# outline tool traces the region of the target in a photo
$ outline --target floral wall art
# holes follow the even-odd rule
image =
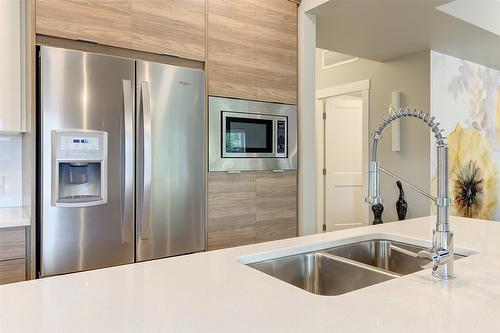
[[[500,220],[500,209],[499,205],[500,187],[499,171],[500,157],[500,71],[433,51],[431,55],[431,112],[441,124],[449,146],[450,194],[452,201],[451,215],[493,220]],[[436,146],[431,138],[431,164],[432,190],[435,194]]]

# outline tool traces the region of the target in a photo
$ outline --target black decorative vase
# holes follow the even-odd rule
[[[381,224],[383,223],[382,219],[382,215],[384,208],[384,207],[381,203],[374,205],[373,204],[371,208],[373,212],[374,216],[373,225]]]
[[[398,218],[401,222],[401,220],[405,220],[407,212],[408,206],[407,202],[404,198],[404,193],[403,189],[402,184],[399,180],[396,183],[399,189],[399,197],[396,203],[396,207]]]

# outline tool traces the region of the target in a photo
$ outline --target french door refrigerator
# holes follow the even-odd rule
[[[40,277],[116,265],[201,251],[205,249],[205,157],[204,72],[199,70],[78,51],[43,46],[39,48],[38,69],[38,175],[37,179],[38,193],[38,271]]]

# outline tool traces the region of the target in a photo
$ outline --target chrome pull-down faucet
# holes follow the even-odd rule
[[[437,217],[436,226],[433,232],[432,247],[418,253],[417,258],[419,265],[424,268],[432,268],[432,274],[441,279],[448,279],[453,277],[453,263],[454,259],[453,240],[453,233],[450,228],[448,207],[449,208],[451,201],[448,194],[448,147],[442,134],[442,130],[439,127],[439,123],[435,122],[435,117],[431,117],[429,113],[408,107],[403,109],[395,110],[391,108],[388,117],[383,119],[379,126],[374,132],[372,136],[372,147],[371,156],[369,164],[369,174],[368,195],[365,201],[370,204],[374,205],[382,203],[382,198],[380,194],[380,170],[392,177],[401,181],[419,193],[434,201],[437,207]],[[411,117],[420,119],[430,127],[436,140],[437,146],[437,196],[435,197],[422,190],[396,175],[382,168],[377,160],[377,150],[378,142],[381,140],[383,131],[392,121],[405,117]]]

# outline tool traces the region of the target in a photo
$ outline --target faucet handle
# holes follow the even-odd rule
[[[441,247],[434,246],[428,249],[418,252],[417,257],[417,264],[421,267],[425,269],[431,268],[434,273],[438,268],[440,266],[449,262],[450,259],[453,260],[450,255],[449,251]]]

